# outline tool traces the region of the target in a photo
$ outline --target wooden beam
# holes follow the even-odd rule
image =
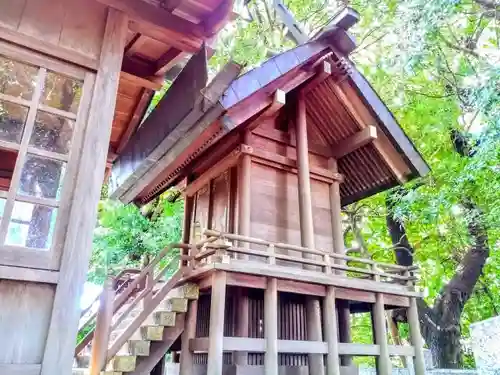
[[[371,114],[369,110],[355,91],[348,81],[343,81],[334,86],[335,93],[345,106],[349,112],[360,126],[363,129],[373,124],[379,123]],[[411,172],[405,162],[384,133],[385,132],[377,132],[377,139],[373,141],[374,146],[389,167],[396,179],[401,183],[406,182],[407,176]]]
[[[164,76],[169,70],[180,62],[188,56],[188,54],[179,49],[173,47],[168,49],[165,53],[161,55],[159,59],[157,60],[153,75],[158,76]]]
[[[344,288],[357,289],[373,292],[378,292],[403,296],[409,296],[422,297],[422,293],[411,291],[407,287],[397,284],[392,284],[363,279],[342,277],[333,277],[319,272],[304,270],[297,272],[296,268],[271,265],[255,262],[241,261],[232,259],[230,264],[220,263],[215,263],[211,265],[210,269],[223,270],[229,272],[238,272],[252,275],[274,277],[283,279],[294,280],[325,285],[331,285]]]
[[[338,344],[338,334],[337,330],[338,324],[335,306],[335,287],[329,286],[323,303],[324,333],[325,339],[327,343],[328,349],[326,357],[326,375],[340,375],[340,368]]]
[[[207,375],[221,375],[223,370],[223,340],[225,303],[226,295],[226,272],[215,272],[213,276],[211,296],[209,335],[208,360],[207,365]]]
[[[224,172],[228,169],[236,165],[242,154],[240,149],[247,147],[249,147],[245,145],[241,145],[218,163],[206,172],[198,179],[195,180],[187,186],[183,192],[185,196],[192,196],[198,192],[202,188],[210,182],[210,181]]]
[[[135,108],[131,118],[123,135],[121,136],[119,144],[116,149],[116,157],[120,154],[128,143],[130,139],[140,123],[149,104],[151,100],[153,95],[153,91],[149,89],[143,89],[139,100]]]
[[[234,0],[222,0],[218,7],[208,17],[203,23],[204,33],[207,36],[212,36],[216,34],[227,22],[231,16],[233,7]]]
[[[80,315],[80,300],[87,274],[87,269],[91,253],[93,232],[97,215],[96,207],[100,196],[111,132],[121,66],[128,30],[128,19],[125,13],[110,8],[108,15],[100,57],[99,69],[93,87],[92,100],[81,148],[81,154],[75,179],[74,195],[71,204],[60,268],[60,279],[57,287],[42,365],[41,375],[54,375],[71,373],[75,343]],[[94,76],[90,75],[86,80],[93,83]]]
[[[418,315],[418,310],[417,305],[416,298],[410,298],[410,305],[407,311],[409,325],[411,342],[414,348],[414,354],[415,356],[413,362],[415,373],[415,375],[425,375],[425,363],[423,351],[423,341],[420,330],[420,323]]]
[[[161,4],[162,7],[170,12],[174,11],[182,2],[182,0],[163,0]]]
[[[59,279],[59,272],[55,271],[39,270],[37,269],[23,268],[11,266],[0,265],[0,279],[14,280],[34,282],[53,284],[57,284]]]
[[[147,41],[147,37],[139,33],[138,32],[127,45],[125,51],[125,56],[131,56],[137,53]]]
[[[302,91],[304,95],[308,93],[322,83],[329,77],[331,76],[332,72],[332,68],[331,64],[327,61],[322,61],[320,65],[316,70],[316,76],[305,85],[301,90]]]
[[[265,374],[278,374],[278,303],[277,280],[276,278],[268,278],[267,286],[264,292],[264,331],[266,343],[266,349],[264,362]]]
[[[282,89],[277,89],[272,97],[272,101],[270,105],[266,109],[262,111],[260,115],[249,124],[247,125],[245,130],[250,132],[258,127],[264,121],[274,116],[286,103],[286,94]],[[231,121],[230,118],[231,128],[236,127],[236,124]]]
[[[340,141],[332,146],[332,157],[339,159],[356,150],[368,144],[377,139],[377,129],[375,126],[369,125],[359,132],[351,136]]]
[[[161,89],[163,85],[161,82],[156,82],[149,80],[145,78],[139,77],[135,75],[122,71],[120,74],[120,78],[136,85],[137,86],[145,88],[156,91],[162,90]]]

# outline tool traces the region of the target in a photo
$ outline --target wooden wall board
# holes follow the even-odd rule
[[[94,69],[96,69],[104,33],[104,27],[106,19],[106,7],[93,1],[89,2],[84,0],[24,0],[18,1],[0,0],[0,36],[8,40],[34,49],[47,54]]]
[[[0,352],[0,364],[41,364],[45,347],[45,341],[49,327],[55,292],[55,286],[45,284],[26,282],[20,282],[8,280],[0,280],[0,291],[2,307],[0,311],[0,322],[8,322],[8,324],[0,324],[0,335],[3,339]]]
[[[211,220],[211,229],[220,230],[218,231],[226,232],[228,231],[229,217],[229,173],[226,171],[221,175],[214,179],[212,185],[213,214]]]

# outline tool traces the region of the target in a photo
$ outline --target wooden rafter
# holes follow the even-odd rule
[[[128,73],[124,71],[122,71],[120,75],[120,78],[135,84],[137,86],[138,86],[152,90],[157,91],[161,89],[162,87],[162,83],[160,82],[156,82]]]
[[[377,127],[370,125],[365,128],[359,132],[347,138],[340,141],[332,146],[332,157],[338,159],[356,150],[377,139]]]
[[[153,95],[153,90],[144,88],[142,91],[139,101],[138,101],[131,118],[126,128],[124,133],[121,138],[118,147],[117,145],[116,153],[119,155],[123,150],[128,143],[134,132],[139,124]]]
[[[303,94],[306,94],[315,88],[325,80],[332,75],[332,67],[329,61],[322,61],[318,68],[316,70],[317,74],[316,75],[311,81],[306,84],[302,90],[301,90]]]
[[[169,48],[157,61],[155,66],[153,75],[158,76],[162,76],[186,57],[188,55],[179,49],[175,48]]]

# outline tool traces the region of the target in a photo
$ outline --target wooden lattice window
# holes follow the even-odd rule
[[[81,136],[84,123],[81,117],[86,117],[89,99],[82,97],[87,74],[83,71],[69,65],[38,57],[28,52],[0,43],[0,247],[3,253],[17,253],[17,257],[12,255],[7,263],[15,263],[21,256],[23,249],[33,252],[44,252],[51,255],[36,264],[42,268],[57,268],[57,261],[54,257],[55,243],[65,224],[59,217],[67,215],[67,203],[70,199]]]

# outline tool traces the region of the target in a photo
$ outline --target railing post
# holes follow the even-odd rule
[[[113,313],[113,307],[115,296],[112,279],[108,279],[105,283],[101,296],[99,309],[96,320],[96,324],[94,336],[92,343],[92,349],[90,363],[90,375],[99,375],[101,371],[105,367],[108,348],[109,338],[111,328]]]

